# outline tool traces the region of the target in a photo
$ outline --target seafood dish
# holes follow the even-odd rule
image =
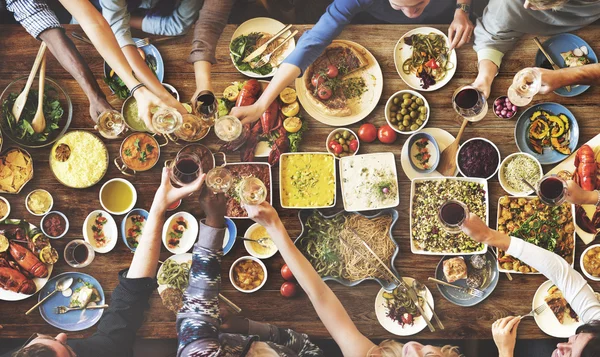
[[[272,190],[271,169],[269,165],[264,163],[240,163],[238,164],[229,164],[225,167],[230,171],[233,176],[233,183],[230,189],[226,194],[227,202],[227,207],[226,216],[230,218],[244,218],[248,217],[246,210],[241,206],[239,192],[238,188],[244,178],[253,176],[261,180],[264,184],[267,190],[266,202],[272,202]]]
[[[593,149],[585,143],[581,148],[577,150],[574,163],[575,167],[575,171],[572,175],[572,179],[583,189],[587,191],[593,191],[600,188],[600,180],[598,179],[599,169],[597,160]],[[589,233],[595,234],[600,226],[600,210],[597,206],[597,208],[590,220],[584,208],[580,205],[575,205],[575,213],[577,225],[586,232]]]
[[[576,313],[567,302],[562,293],[555,285],[552,285],[547,293],[548,295],[544,298],[544,302],[546,303],[557,319],[560,324],[567,324],[572,322],[570,321],[578,322],[579,318]]]
[[[96,287],[92,284],[88,282],[81,280],[82,285],[74,289],[70,298],[69,307],[74,308],[84,308],[88,306],[94,306],[98,302],[102,301],[102,298]]]
[[[572,207],[568,202],[558,206],[550,206],[545,204],[537,197],[518,197],[504,196],[499,199],[498,208],[498,231],[524,240],[555,253],[565,259],[569,264],[573,266],[575,250],[575,225]],[[528,274],[538,272],[536,270],[514,257],[499,249],[498,254],[499,271]]]
[[[591,63],[590,59],[587,56],[589,52],[587,46],[582,46],[572,50],[560,53],[561,57],[563,58],[564,62],[566,68],[578,67],[586,65]]]
[[[530,124],[528,130],[529,145],[533,151],[539,154],[543,154],[544,148],[550,148],[562,154],[567,155],[571,155],[570,143],[571,145],[571,120],[565,113],[555,114],[541,108],[533,112],[530,118]]]

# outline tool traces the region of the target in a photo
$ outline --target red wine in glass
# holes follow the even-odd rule
[[[456,95],[455,100],[456,105],[463,109],[470,109],[474,107],[478,102],[479,98],[479,94],[477,90],[473,88],[465,88]]]
[[[474,122],[481,120],[486,115],[488,108],[487,102],[482,92],[471,86],[464,86],[459,88],[453,93],[452,100],[453,106],[456,112],[466,120]]]
[[[79,245],[74,249],[73,253],[73,257],[77,263],[81,264],[85,262],[88,258],[89,255],[87,247],[84,245]]]
[[[172,178],[175,183],[181,185],[181,186],[189,184],[196,180],[202,172],[200,165],[200,160],[198,156],[194,154],[183,153],[178,155],[173,165],[172,172]]]
[[[462,230],[460,227],[465,220],[468,214],[468,209],[466,205],[459,201],[453,200],[448,200],[441,205],[438,212],[438,218],[442,226],[447,232],[452,233],[458,233]]]
[[[541,179],[538,185],[538,195],[541,201],[548,205],[558,205],[565,201],[566,184],[564,180],[559,177],[555,175],[551,175],[545,177]]]
[[[80,239],[76,239],[69,242],[66,246],[64,252],[64,259],[71,267],[78,268],[84,267],[89,265],[93,260],[95,256],[93,248],[90,244]]]

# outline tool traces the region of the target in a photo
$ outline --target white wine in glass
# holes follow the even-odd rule
[[[118,138],[121,133],[125,130],[125,122],[122,114],[115,110],[111,109],[103,112],[99,115],[97,123],[96,128],[103,137],[110,139]]]
[[[211,189],[215,193],[225,193],[229,191],[233,183],[233,176],[230,170],[223,167],[215,167],[208,172],[205,180],[207,187]]]
[[[183,118],[181,114],[176,110],[172,108],[168,107],[161,107],[153,114],[152,119],[152,124],[157,132],[161,134],[170,134],[180,128],[183,122]]]
[[[525,68],[518,72],[513,79],[512,85],[509,87],[507,95],[510,101],[515,105],[521,107],[528,105],[532,101],[534,96],[539,92],[542,83],[541,76],[541,72],[535,68]]]
[[[248,205],[259,205],[266,200],[267,194],[267,189],[263,182],[259,179],[255,177],[245,177],[242,181],[239,187],[239,194],[241,202]]]
[[[242,134],[243,126],[241,122],[237,117],[230,115],[226,115],[216,119],[214,126],[214,131],[218,138],[224,141],[229,142],[233,141],[239,137]]]

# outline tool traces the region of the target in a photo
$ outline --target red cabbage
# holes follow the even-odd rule
[[[460,169],[466,176],[470,177],[487,178],[495,172],[498,166],[499,160],[497,151],[489,142],[482,140],[471,140],[462,146],[459,152],[458,161]]]

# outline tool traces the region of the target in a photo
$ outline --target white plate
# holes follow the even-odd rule
[[[448,47],[450,46],[450,41],[444,33],[437,29],[429,27],[419,27],[404,34],[398,41],[394,49],[394,61],[396,69],[402,80],[409,86],[414,89],[421,91],[434,91],[441,88],[447,84],[455,74],[457,66],[457,57],[455,49],[450,53],[450,62],[454,64],[453,68],[447,72],[445,77],[440,81],[426,89],[421,88],[421,80],[413,73],[405,74],[402,68],[404,61],[412,56],[412,46],[409,46],[404,43],[404,38],[411,36],[414,34],[428,34],[432,32],[444,36]]]
[[[280,204],[282,208],[289,209],[313,209],[328,208],[336,206],[337,196],[337,185],[336,162],[335,157],[333,154],[326,152],[297,152],[291,153],[283,153],[280,158],[279,171],[279,186]],[[281,184],[282,180],[282,169],[283,165],[281,164],[286,157],[292,155],[328,155],[333,158],[332,163],[333,167],[334,183],[334,196],[333,203],[327,206],[303,207],[287,206],[283,204],[283,185]]]
[[[194,216],[187,212],[182,211],[174,214],[167,219],[163,227],[162,240],[164,245],[171,253],[175,254],[179,254],[187,252],[191,249],[195,242],[198,236],[198,231],[199,229],[198,222]],[[167,233],[171,230],[170,227],[175,222],[175,218],[180,218],[178,217],[183,217],[187,221],[188,227],[184,232],[179,242],[179,246],[175,248],[169,248],[167,242]]]
[[[381,326],[385,328],[389,332],[395,335],[402,336],[409,336],[418,333],[424,329],[427,325],[423,317],[421,316],[414,319],[412,326],[406,325],[403,327],[395,321],[387,316],[387,306],[386,301],[383,297],[383,293],[387,291],[383,287],[377,294],[375,302],[375,310],[377,318]],[[426,286],[427,296],[427,300],[432,307],[435,308],[434,304],[434,300],[430,291]],[[425,303],[423,309],[429,320],[431,320],[433,313]],[[410,286],[414,280],[413,278],[403,277],[404,282]]]
[[[352,111],[352,115],[343,117],[337,116],[327,115],[309,101],[307,94],[308,90],[305,85],[303,77],[297,78],[295,83],[298,99],[307,113],[313,118],[327,125],[336,126],[345,126],[353,124],[363,119],[371,113],[377,105],[381,96],[383,89],[383,75],[380,67],[376,59],[366,48],[361,45],[351,41],[334,40],[333,43],[340,42],[354,47],[365,55],[369,62],[367,67],[350,74],[345,78],[358,77],[363,77],[368,90],[358,98],[349,101],[348,104]],[[304,75],[307,75],[307,70]]]
[[[553,313],[548,307],[540,315],[534,315],[534,319],[539,328],[545,333],[556,338],[567,338],[575,334],[577,328],[583,324],[581,321],[577,322],[571,320],[571,323],[565,325],[561,324]],[[547,290],[554,284],[549,280],[540,285],[535,294],[532,303],[532,309],[534,309],[545,304],[544,299],[547,295]],[[587,288],[592,288],[587,285]]]
[[[438,177],[442,176],[439,172],[435,170],[430,173],[422,173],[415,171],[410,162],[408,143],[407,140],[401,151],[401,158],[400,162],[406,176],[411,180],[424,177]],[[447,147],[455,140],[454,136],[443,129],[435,128],[426,128],[421,131],[434,137],[438,144],[441,153]],[[457,167],[453,176],[458,175],[458,169]]]
[[[390,152],[385,153],[376,153],[370,154],[356,155],[340,158],[339,163],[340,181],[344,210],[355,212],[379,209],[392,208],[398,206],[399,202],[399,195],[398,180],[395,159],[395,155]],[[386,205],[375,206],[371,207],[357,204],[351,205],[347,203],[346,196],[357,196],[359,191],[352,187],[347,187],[344,183],[347,177],[361,177],[361,170],[365,167],[375,168],[375,163],[381,163],[379,169],[389,169],[393,175],[393,180],[397,183],[396,192],[396,199],[392,202]],[[354,170],[348,170],[347,174],[343,168],[347,165],[351,165]],[[361,165],[357,164],[360,160],[364,163]]]
[[[183,253],[181,254],[177,254],[172,256],[165,260],[165,262],[168,260],[173,260],[178,263],[180,264],[186,262],[190,263],[189,264],[191,270],[192,257],[192,253]],[[167,284],[159,284],[157,289],[159,294],[163,292],[168,286]],[[163,265],[161,265],[158,271],[157,276],[158,276],[162,273]]]
[[[286,26],[277,20],[265,17],[256,17],[258,18],[253,18],[245,22],[238,26],[231,38],[230,43],[239,36],[243,35],[247,35],[253,32],[262,32],[274,35]],[[239,72],[249,77],[256,78],[265,78],[272,77],[276,72],[278,67],[274,67],[271,73],[263,75],[249,71],[242,71],[236,67],[233,57],[230,52],[230,57],[234,65]],[[281,58],[287,57],[295,48],[295,38],[288,41],[286,50],[282,53]],[[287,30],[278,38],[282,40],[291,35],[291,31]],[[266,50],[261,56],[263,56],[267,54]]]
[[[90,213],[86,218],[83,225],[83,234],[84,240],[90,244],[93,248],[95,252],[100,253],[107,253],[111,251],[116,245],[118,238],[118,229],[115,221],[111,215],[107,212],[102,210],[95,210]],[[96,243],[95,239],[93,239],[93,233],[92,229],[96,215],[101,213],[107,220],[107,221],[103,228],[107,241],[106,245],[103,247],[98,247]]]

